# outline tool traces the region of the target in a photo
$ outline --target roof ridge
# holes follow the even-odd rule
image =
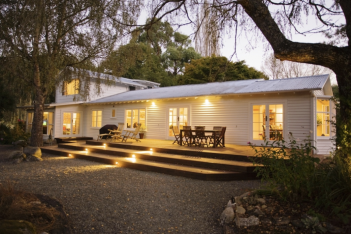
[[[321,75],[306,76],[298,77],[294,77],[288,78],[290,77],[284,78],[275,79],[263,80],[266,81],[277,81],[282,80],[293,79],[308,78],[316,77],[321,76],[328,76],[331,74],[319,74]]]

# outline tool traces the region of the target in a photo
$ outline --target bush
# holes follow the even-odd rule
[[[346,153],[340,149],[334,152],[333,156],[328,163],[322,162],[317,158],[313,158],[313,151],[315,148],[312,144],[311,140],[308,138],[298,143],[291,134],[288,141],[283,140],[271,142],[265,141],[264,145],[258,146],[250,144],[255,151],[254,165],[258,165],[255,170],[263,181],[267,182],[269,189],[278,191],[281,198],[287,201],[305,200],[309,200],[316,209],[327,210],[331,211],[331,214],[338,216],[343,222],[348,222],[351,217],[351,175],[350,160],[342,156]]]
[[[256,167],[255,171],[263,180],[267,182],[270,189],[278,189],[283,199],[288,200],[305,197],[310,195],[310,179],[314,173],[315,167],[315,163],[319,163],[319,159],[312,156],[312,153],[315,148],[309,139],[305,140],[301,143],[298,143],[291,134],[288,141],[283,140],[270,142],[266,141],[261,147],[258,147],[251,145],[255,151],[255,155],[254,164],[262,164],[263,166]]]
[[[0,125],[0,143],[5,144],[11,144],[16,141],[21,140],[25,140],[26,142],[29,138],[31,133],[27,133],[25,130],[25,126],[26,127],[25,121],[19,120],[18,120],[13,128],[11,128],[3,124]]]

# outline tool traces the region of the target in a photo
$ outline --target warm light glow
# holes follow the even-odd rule
[[[103,145],[106,146],[105,142]]]
[[[127,160],[132,161],[130,162],[135,163],[136,161],[136,159],[134,158],[127,158]]]
[[[118,164],[118,162],[114,163],[117,164]]]
[[[152,101],[152,106],[155,107],[156,106],[154,101],[153,103]]]
[[[153,151],[152,147],[151,149],[150,147],[150,151]]]
[[[205,104],[209,104],[209,102],[207,98],[205,101]]]
[[[135,158],[135,155],[133,153],[132,158]]]
[[[87,147],[85,150],[88,151]]]
[[[70,155],[69,153],[69,157],[72,157],[71,153]]]

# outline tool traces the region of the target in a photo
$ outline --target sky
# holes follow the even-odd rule
[[[234,54],[234,39],[232,34],[222,35],[221,56],[224,56],[234,62],[244,60],[248,66],[253,67],[258,70],[263,71],[262,67],[264,66],[264,59],[273,53],[271,47],[265,39],[257,39],[255,35],[251,34],[242,34],[237,43],[236,54]],[[323,42],[327,40],[325,36],[321,34],[308,34],[302,35],[292,31],[289,36],[290,40],[298,42],[317,43]],[[313,16],[300,20],[305,22],[304,25],[303,30],[306,30],[317,27],[320,22]],[[189,35],[193,33],[193,29],[189,26],[184,26],[177,30],[178,31],[186,35]],[[146,22],[147,14],[144,10],[139,17],[138,24],[142,24]],[[338,18],[331,18],[336,22],[344,22],[343,16]],[[333,84],[336,84],[335,74],[331,74],[331,79]],[[193,46],[195,47],[194,41]]]

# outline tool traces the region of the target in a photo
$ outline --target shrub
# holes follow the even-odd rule
[[[315,148],[312,144],[311,140],[308,138],[298,143],[291,134],[288,141],[283,140],[279,141],[269,142],[265,141],[264,145],[258,146],[250,144],[255,151],[255,155],[254,164],[263,166],[258,166],[254,169],[262,179],[267,182],[268,189],[279,191],[279,196],[285,200],[292,201],[297,199],[304,200],[309,200],[316,209],[326,210],[331,211],[330,214],[335,215],[345,223],[349,222],[351,217],[351,162],[350,157],[344,157],[347,152],[341,148],[335,151],[328,163],[322,162],[317,158],[313,158],[313,151]]]
[[[0,136],[1,134],[0,142],[4,144],[11,144],[16,141],[21,140],[25,140],[26,142],[29,138],[31,133],[27,133],[25,130],[25,121],[19,120],[18,120],[13,128],[7,127],[6,125],[2,124],[1,123],[0,130]]]
[[[251,145],[255,151],[255,155],[254,164],[262,164],[263,167],[259,166],[254,169],[262,179],[262,180],[268,182],[267,186],[271,189],[278,189],[283,199],[287,200],[305,197],[309,197],[311,192],[310,187],[310,178],[313,176],[315,168],[315,163],[319,163],[319,159],[312,156],[312,153],[315,148],[312,144],[310,138],[299,143],[298,143],[291,134],[288,141],[283,140],[270,142],[267,141],[259,147]]]

